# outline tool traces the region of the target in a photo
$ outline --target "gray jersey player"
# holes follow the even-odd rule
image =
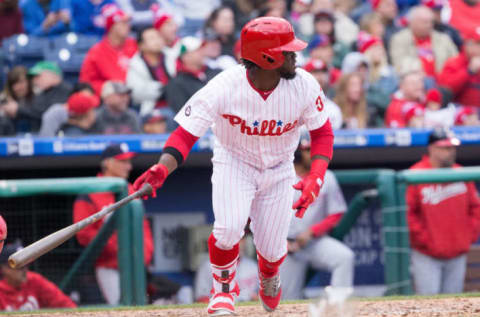
[[[350,248],[340,241],[328,236],[328,232],[337,224],[347,208],[342,192],[334,175],[331,171],[327,170],[322,188],[319,197],[308,209],[303,219],[296,218],[292,220],[289,230],[289,243],[288,247],[289,253],[280,271],[283,291],[281,299],[298,299],[303,297],[303,290],[305,286],[307,269],[312,266],[314,269],[331,271],[332,275],[330,284],[334,287],[348,287],[353,285],[354,265],[354,254]],[[310,147],[309,141],[303,139],[295,155],[295,169],[299,180],[308,172],[310,165],[310,157],[309,153]]]

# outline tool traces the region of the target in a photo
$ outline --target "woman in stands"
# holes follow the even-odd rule
[[[11,118],[15,126],[15,130],[18,132],[27,132],[29,129],[29,123],[22,119],[21,116],[17,116],[18,111],[30,103],[33,97],[33,91],[31,81],[27,75],[28,71],[24,66],[15,66],[7,75],[7,79],[5,87],[0,99],[2,103],[2,109],[6,116],[7,117]]]
[[[235,25],[234,14],[231,8],[223,6],[212,11],[206,22],[203,30],[204,36],[211,39],[215,37],[220,41],[221,47],[221,55],[228,55],[233,56],[233,49],[236,39],[234,32],[235,32]]]
[[[343,128],[352,129],[359,129],[366,128],[368,119],[367,110],[367,106],[362,75],[357,72],[353,72],[342,76],[339,80],[336,95],[334,102],[340,107],[343,118]]]

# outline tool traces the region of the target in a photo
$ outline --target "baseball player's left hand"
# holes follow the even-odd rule
[[[322,183],[321,179],[313,175],[309,175],[297,183],[292,187],[297,190],[301,190],[302,194],[300,198],[293,204],[292,208],[297,210],[295,217],[302,218],[306,210],[311,203],[318,197],[319,193]]]
[[[313,237],[313,233],[310,229],[310,228],[301,233],[296,237],[296,241],[298,245],[302,248],[304,248],[309,242]]]

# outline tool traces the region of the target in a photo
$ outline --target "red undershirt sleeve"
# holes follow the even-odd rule
[[[309,131],[310,136],[311,140],[311,157],[318,155],[324,156],[331,160],[333,155],[333,146],[334,136],[330,121],[328,119],[324,125],[317,129]]]

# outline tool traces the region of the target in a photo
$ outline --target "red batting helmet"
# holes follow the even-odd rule
[[[243,28],[241,32],[241,57],[246,60],[251,61],[263,69],[274,69],[280,67],[284,61],[283,51],[299,51],[305,48],[308,44],[296,38],[292,27],[288,21],[282,18],[270,17],[260,17],[248,22]]]

